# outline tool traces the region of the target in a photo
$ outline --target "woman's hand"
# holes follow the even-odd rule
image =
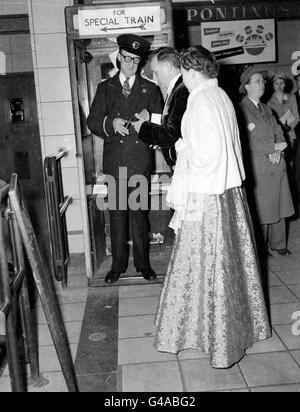
[[[269,159],[270,163],[274,165],[280,164],[279,163],[281,159],[281,151],[276,151],[272,154],[268,155]]]
[[[113,127],[116,133],[118,132],[120,135],[125,136],[129,134],[129,132],[125,125],[127,122],[126,120],[119,118],[115,118],[113,121]]]

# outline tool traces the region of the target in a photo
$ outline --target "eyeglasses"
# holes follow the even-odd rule
[[[120,54],[123,58],[126,63],[131,63],[132,60],[134,63],[135,64],[139,64],[141,60],[139,57],[134,57],[134,58],[130,56],[125,56],[120,52],[119,52]]]
[[[258,80],[254,80],[248,83],[249,84],[255,83],[258,84],[265,84],[266,82],[266,80],[264,79],[256,79]]]

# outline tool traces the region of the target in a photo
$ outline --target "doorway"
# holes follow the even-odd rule
[[[66,7],[67,40],[74,115],[78,166],[82,174],[85,185],[85,199],[82,198],[82,204],[86,206],[88,220],[85,227],[85,236],[86,244],[90,249],[90,253],[86,250],[86,265],[90,285],[94,286],[103,284],[107,269],[111,265],[109,221],[108,212],[98,205],[106,200],[106,187],[102,168],[103,160],[103,139],[92,134],[87,125],[86,120],[99,83],[114,76],[117,72],[115,61],[118,49],[117,36],[128,31],[141,35],[141,27],[126,27],[131,24],[130,19],[118,27],[112,28],[113,32],[102,30],[95,32],[88,30],[82,30],[82,24],[85,16],[92,16],[96,18],[104,9],[107,14],[113,13],[117,9],[122,9],[122,16],[125,12],[129,15],[138,13],[144,16],[147,10],[143,9],[150,5],[140,1],[131,0],[125,5],[117,0],[108,0],[98,5]],[[151,3],[153,19],[160,20],[159,29],[155,27],[143,28],[142,34],[151,44],[153,49],[163,46],[173,45],[172,12],[171,3],[167,0],[162,0]],[[158,249],[154,254],[162,258],[161,238],[168,240],[169,236],[168,223],[170,219],[170,210],[157,210],[151,207],[149,218],[150,227],[149,234],[149,242],[152,248]],[[164,202],[166,193],[161,190],[159,176],[172,173],[166,164],[162,154],[157,150],[154,154],[156,166],[152,176],[153,180],[151,187],[151,203]],[[126,285],[131,282],[141,282],[129,261],[128,277],[122,279]],[[162,267],[161,260],[157,260],[157,272],[165,271]],[[149,77],[148,69],[144,66],[142,75]]]
[[[12,73],[0,77],[0,179],[9,183],[12,173],[17,173],[22,191],[28,207],[29,212],[35,232],[41,246],[41,251],[48,261],[49,252],[48,241],[49,243],[44,187],[42,158],[38,118],[35,88],[34,75],[31,71],[24,73]]]

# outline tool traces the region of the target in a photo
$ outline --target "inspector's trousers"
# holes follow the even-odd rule
[[[149,254],[149,224],[148,220],[149,208],[149,180],[146,187],[139,189],[136,196],[134,192],[138,189],[129,187],[127,181],[122,180],[117,182],[116,189],[116,207],[109,208],[110,224],[111,247],[112,253],[112,270],[116,272],[125,272],[128,266],[129,250],[128,239],[132,236],[133,246],[134,265],[137,271],[140,272],[150,267]],[[121,190],[125,188],[127,184],[127,190]]]

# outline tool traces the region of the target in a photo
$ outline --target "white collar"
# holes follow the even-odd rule
[[[126,77],[120,70],[120,72],[119,77],[122,87],[126,79]],[[135,81],[136,75],[134,75],[129,79],[129,83],[131,89],[132,88]]]
[[[189,96],[189,100],[191,100],[192,96],[197,95],[198,92],[207,88],[212,87],[218,87],[218,79],[216,78],[208,78],[208,79],[204,81],[193,89],[191,91]]]
[[[258,103],[260,102],[255,101],[255,100],[248,96],[249,99],[254,103],[257,108],[258,108]]]
[[[180,73],[174,77],[170,82],[167,92],[168,97],[169,96],[174,88],[176,83],[177,83],[178,79],[181,77],[181,73]]]

